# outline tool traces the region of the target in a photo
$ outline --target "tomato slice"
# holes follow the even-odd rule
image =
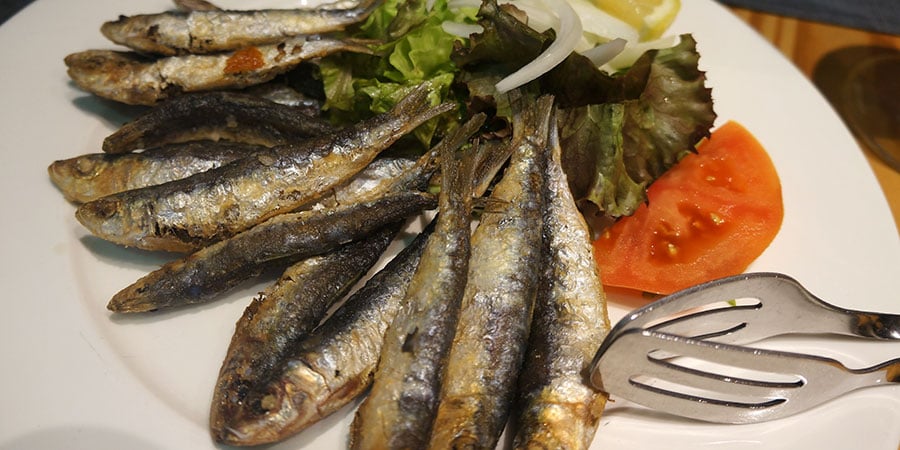
[[[604,285],[640,290],[653,293],[666,294],[709,280],[741,273],[766,249],[780,229],[783,217],[783,206],[780,180],[768,154],[754,137],[738,123],[731,121],[714,131],[709,139],[698,145],[698,154],[690,154],[652,184],[647,191],[648,202],[637,209],[635,213],[616,222],[594,242],[595,254]]]

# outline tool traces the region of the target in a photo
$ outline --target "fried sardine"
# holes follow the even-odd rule
[[[209,53],[241,49],[246,47],[277,43],[291,37],[339,31],[352,24],[363,21],[381,2],[377,0],[359,0],[338,2],[305,9],[223,10],[206,6],[187,12],[174,11],[130,16],[120,16],[117,20],[104,23],[100,31],[111,41],[144,53],[168,55]]]
[[[552,98],[544,97],[536,105],[520,103],[513,110],[513,154],[502,178],[493,189],[472,239],[472,248],[467,281],[457,329],[444,374],[440,399],[429,448],[440,449],[451,448],[494,449],[506,424],[513,398],[527,340],[534,300],[540,272],[543,175],[547,157],[548,123],[551,119]]]
[[[64,57],[69,76],[77,86],[86,91],[111,100],[134,105],[155,105],[158,101],[187,92],[196,92],[220,89],[239,89],[267,82],[297,66],[304,61],[342,51],[362,53],[372,53],[368,45],[315,35],[288,38],[281,43],[248,47],[224,53],[197,55],[182,55],[154,58],[132,52],[96,49],[77,52]]]
[[[167,144],[201,140],[222,140],[247,143],[271,147],[333,132],[334,128],[326,120],[305,114],[302,109],[281,104],[249,94],[225,91],[217,91],[183,95],[160,103],[132,121],[125,124],[104,139],[103,151],[107,153],[122,153],[135,150],[152,148]]]
[[[437,405],[442,373],[454,334],[468,268],[473,179],[473,170],[480,146],[472,145],[462,152],[448,151],[441,156],[441,188],[438,217],[434,233],[430,236],[406,294],[407,308],[402,310],[387,329],[383,348],[371,391],[358,410],[352,425],[350,445],[353,449],[421,448],[426,444]]]
[[[250,392],[243,404],[231,404],[218,401],[213,404],[212,434],[218,441],[234,445],[257,445],[278,441],[309,426],[345,405],[364,392],[370,384],[383,343],[385,330],[400,309],[404,307],[405,294],[410,280],[419,263],[424,246],[434,227],[434,220],[416,239],[351,297],[311,335],[298,343],[294,351],[281,362],[278,372],[268,382],[247,388]],[[484,115],[475,115],[431,150],[438,156],[444,153],[446,148],[457,149],[484,124]],[[399,176],[397,181],[403,185],[410,183]],[[215,398],[221,398],[230,394],[219,392]],[[484,167],[484,173],[492,173],[492,167]],[[489,166],[494,161],[484,161]]]
[[[237,159],[248,156],[261,149],[261,146],[231,142],[195,141],[184,143],[167,145],[148,149],[142,152],[121,154],[93,153],[54,162],[47,168],[50,178],[67,200],[78,203],[82,203],[119,192],[160,184],[180,179],[221,166]]]
[[[519,381],[517,415],[512,422],[519,425],[513,447],[520,449],[589,449],[607,397],[590,386],[586,375],[598,343],[602,341],[610,327],[605,298],[594,258],[588,227],[576,206],[560,163],[561,154],[555,120],[552,120],[550,134],[551,160],[546,173],[545,205],[543,214],[544,256],[542,280],[539,284],[528,347]]]
[[[390,111],[363,122],[328,135],[310,139],[301,144],[266,149],[217,168],[165,184],[127,191],[98,199],[81,205],[76,212],[77,219],[96,236],[123,245],[155,250],[191,251],[218,240],[224,239],[272,217],[294,210],[319,198],[332,188],[345,182],[369,164],[380,152],[427,120],[453,109],[455,105],[447,103],[431,107],[428,99],[429,87],[427,82],[414,89]]]

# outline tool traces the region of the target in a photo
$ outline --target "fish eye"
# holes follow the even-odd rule
[[[94,159],[90,158],[79,158],[74,166],[75,169],[78,175],[82,177],[95,177],[99,172],[99,166]]]

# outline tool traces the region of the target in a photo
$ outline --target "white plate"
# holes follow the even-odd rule
[[[0,327],[0,449],[212,449],[205,424],[212,386],[235,322],[257,286],[250,286],[220,302],[176,312],[133,318],[112,317],[103,307],[111,295],[158,265],[163,258],[126,250],[89,238],[73,218],[73,209],[52,186],[44,170],[51,161],[100,150],[100,142],[126,117],[69,84],[62,61],[69,52],[110,46],[97,30],[101,23],[122,14],[160,11],[171,4],[162,0],[39,0],[0,28],[0,147],[0,185],[3,310]],[[900,240],[882,194],[852,137],[813,86],[770,46],[715,2],[695,0],[687,1],[672,32],[692,32],[697,39],[720,121],[735,119],[752,131],[769,151],[782,178],[786,216],[781,233],[750,270],[778,271],[793,275],[820,296],[844,307],[900,313],[897,297],[900,290]],[[900,388],[881,387],[852,394],[805,414],[777,422],[748,426],[713,426],[657,416],[616,402],[603,417],[595,447],[637,450],[663,444],[668,448],[841,448],[896,449],[900,438]],[[344,447],[350,407],[275,449]],[[899,345],[852,346],[843,343],[832,346],[850,364],[862,366],[900,353]],[[612,313],[614,320],[638,302],[617,297]]]

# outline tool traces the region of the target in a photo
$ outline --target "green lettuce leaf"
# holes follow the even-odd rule
[[[580,209],[595,214],[601,210],[605,216],[614,217],[628,215],[633,212],[633,208],[644,200],[645,184],[630,177],[626,169],[625,154],[623,143],[623,130],[625,126],[626,108],[623,103],[604,103],[560,110],[558,116],[559,122],[566,125],[560,127],[560,141],[563,148],[563,165],[569,181],[570,187],[577,200]]]
[[[705,87],[705,75],[698,67],[699,56],[694,39],[685,34],[674,48],[647,51],[629,70],[609,75],[575,52],[543,76],[520,89],[524,95],[554,94],[557,103],[564,165],[573,193],[591,224],[607,223],[633,212],[646,198],[645,189],[710,133],[715,117],[710,90]],[[422,0],[388,0],[351,36],[379,40],[375,55],[346,54],[325,58],[321,64],[329,114],[339,120],[359,120],[389,109],[412,87],[426,80],[441,88],[431,101],[457,100],[464,114],[484,111],[492,115],[491,126],[496,130],[508,123],[509,108],[505,96],[498,96],[493,84],[537,57],[556,38],[553,29],[539,34],[515,17],[519,12],[511,5],[498,6],[495,0],[484,0],[478,10],[450,11],[445,0],[437,0],[428,12]],[[483,31],[463,39],[445,33],[440,25],[447,20],[464,23],[478,23]],[[440,129],[453,127],[453,119],[444,118],[417,129],[417,138],[426,145]]]
[[[674,48],[649,51],[642,56],[631,69],[615,79],[618,87],[611,91],[620,96],[616,101],[564,109],[560,114],[561,143],[564,151],[564,167],[569,177],[570,185],[582,211],[593,223],[608,223],[616,218],[631,214],[646,198],[646,187],[690,152],[695,151],[695,145],[708,135],[716,117],[710,91],[705,85],[705,75],[698,67],[699,56],[694,39],[686,34]]]
[[[441,24],[446,21],[474,24],[476,10],[472,8],[451,11],[446,0],[435,0],[430,10],[426,10],[425,0],[387,0],[352,34],[353,38],[374,40],[379,43],[373,45],[374,55],[340,54],[324,58],[319,65],[327,100],[323,107],[334,121],[342,123],[355,122],[389,110],[410,90],[423,82],[430,82],[435,90],[430,100],[433,105],[449,100],[457,100],[452,85],[458,70],[449,56],[455,45],[463,39],[443,31]],[[453,126],[434,120],[416,129],[416,137],[427,147],[438,127]],[[453,118],[441,118],[446,121]]]
[[[685,34],[674,48],[647,51],[628,71],[614,74],[603,72],[586,58],[576,53],[571,54],[560,64],[524,88],[531,95],[554,94],[558,108],[563,161],[572,191],[582,210],[594,225],[609,223],[619,217],[632,214],[639,204],[646,200],[646,187],[694,148],[703,137],[708,136],[715,117],[710,90],[705,87],[705,74],[698,69],[699,56],[694,39]],[[478,15],[483,32],[471,36],[469,46],[457,48],[452,57],[462,71],[457,80],[468,84],[470,102],[503,104],[492,97],[496,93],[491,84],[537,57],[556,38],[552,31],[538,33],[517,20],[508,8],[498,6],[495,0],[484,0]],[[504,114],[505,110],[498,106],[497,115]]]

